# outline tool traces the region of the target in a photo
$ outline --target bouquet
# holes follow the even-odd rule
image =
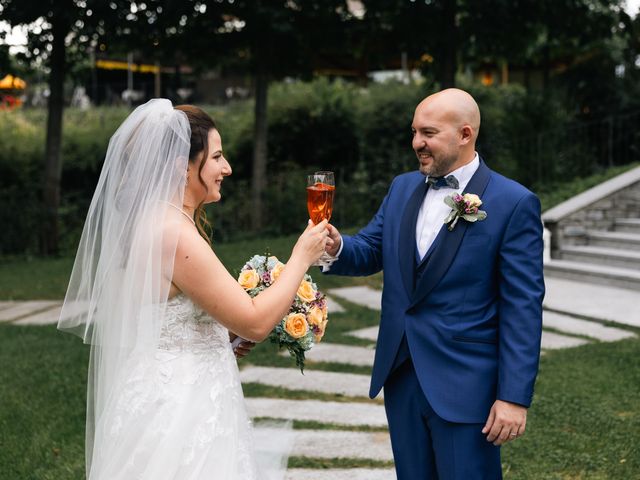
[[[311,349],[315,343],[319,343],[324,335],[328,321],[326,296],[319,292],[310,275],[306,274],[298,290],[294,301],[287,314],[276,326],[269,336],[271,342],[277,344],[279,348],[286,347],[303,374],[304,372],[305,352]],[[238,282],[252,298],[276,282],[285,265],[274,256],[262,255],[254,255],[243,266],[238,278]]]

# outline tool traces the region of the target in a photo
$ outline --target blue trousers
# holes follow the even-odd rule
[[[481,431],[485,424],[463,424],[448,422],[437,415],[427,400],[420,386],[411,360],[407,359],[392,372],[384,387],[385,407],[388,420],[397,476],[397,480],[502,480],[500,456],[500,448],[487,441],[485,436]]]

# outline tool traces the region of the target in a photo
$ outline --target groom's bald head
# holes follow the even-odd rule
[[[461,128],[465,125],[469,125],[473,131],[473,136],[474,142],[477,137],[479,131],[481,119],[479,107],[473,97],[468,93],[463,90],[455,88],[449,88],[433,94],[425,98],[417,107],[416,112],[420,109],[426,109],[431,113],[437,114],[444,120],[449,122],[457,128]]]
[[[450,88],[431,95],[420,102],[416,108],[412,125],[413,137],[412,145],[420,164],[420,170],[423,174],[433,176],[443,176],[472,161],[475,156],[475,143],[478,135],[480,124],[480,114],[478,106],[472,96],[463,90]]]

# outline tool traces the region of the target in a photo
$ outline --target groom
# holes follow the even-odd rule
[[[368,225],[354,236],[342,235],[330,225],[333,246],[326,248],[329,254],[337,257],[327,273],[342,275],[369,275],[384,269],[381,321],[369,395],[374,398],[384,386],[385,402],[398,480],[445,480],[501,479],[500,446],[521,436],[525,430],[527,410],[531,402],[539,360],[544,289],[542,258],[543,248],[540,204],[536,196],[519,184],[490,170],[474,149],[480,126],[480,112],[474,99],[462,90],[448,89],[425,98],[414,111],[412,145],[419,162],[419,170],[395,177],[378,211]],[[444,222],[452,210],[444,200],[456,193],[473,193],[481,199],[486,218],[479,214],[459,219],[451,231]]]

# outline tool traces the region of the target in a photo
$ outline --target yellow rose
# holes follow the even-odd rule
[[[271,272],[271,278],[272,282],[275,282],[279,277],[285,266],[285,264],[278,262]]]
[[[482,202],[478,196],[479,195],[473,194],[468,193],[463,196],[463,198],[465,202],[469,202],[469,206],[472,207],[480,207],[482,204]]]
[[[324,308],[323,306],[322,310],[323,316],[323,320],[327,320],[328,314],[328,307],[325,302]]]
[[[310,282],[306,281],[303,281],[300,286],[297,292],[297,296],[303,301],[308,303],[315,300],[316,296],[316,292]]]
[[[307,317],[307,320],[310,325],[315,326],[319,326],[322,324],[323,320],[324,317],[323,312],[320,308],[316,307],[313,307],[310,311]]]
[[[288,315],[285,319],[285,331],[292,337],[296,339],[300,338],[306,335],[308,331],[308,325],[304,314],[300,313],[293,313]]]
[[[320,326],[319,327],[318,331],[314,334],[314,338],[316,343],[320,343],[326,331],[327,320],[324,320]]]
[[[246,290],[253,289],[258,285],[259,281],[259,275],[255,270],[251,269],[252,270],[246,270],[241,272],[238,278],[238,283]]]

